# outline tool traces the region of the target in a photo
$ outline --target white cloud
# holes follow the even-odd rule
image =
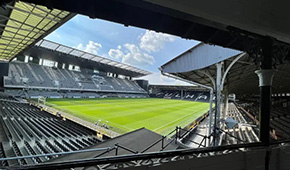
[[[120,46],[119,45],[117,49],[110,49],[108,53],[111,58],[117,59],[121,59],[122,63],[130,64],[135,66],[152,65],[155,63],[154,57],[146,53],[142,52],[139,48],[139,47],[134,44],[124,44],[123,46],[127,52],[123,52],[121,49],[123,48]]]
[[[85,48],[82,43],[78,44],[77,49],[82,50],[86,52],[91,53],[97,55],[100,48],[102,48],[102,45],[98,43],[91,41],[89,41],[88,44],[86,44]]]
[[[126,44],[123,46],[129,50],[129,53],[128,53],[123,57],[122,61],[123,63],[127,63],[129,64],[142,66],[143,65],[153,65],[155,61],[153,56],[147,54],[142,52],[136,45],[132,44]]]
[[[92,42],[94,41],[89,41],[89,42],[86,46],[85,51],[89,53],[96,54],[98,54],[99,49],[103,46],[102,45],[98,43]]]
[[[121,48],[120,49],[118,45],[118,49],[110,49],[108,53],[110,57],[116,59],[120,59],[124,57],[124,53],[120,50]]]
[[[149,84],[162,85],[191,85],[191,84],[181,81],[171,78],[169,78],[165,76],[164,76],[159,72],[155,72],[151,74],[137,79],[144,79],[149,81]]]
[[[140,48],[150,53],[151,52],[156,52],[163,48],[166,42],[173,42],[175,39],[175,37],[171,35],[162,33],[158,33],[154,31],[152,31],[146,30],[145,34],[140,38],[140,45],[139,43]]]
[[[108,53],[108,55],[112,58],[120,60],[124,63],[130,64],[135,66],[152,65],[156,62],[153,56],[147,53],[156,52],[163,48],[166,42],[173,42],[175,39],[175,37],[171,35],[161,33],[157,33],[153,31],[146,30],[145,34],[139,37],[140,41],[139,46],[134,44],[125,44],[123,45],[124,46],[118,45],[116,49],[110,49]]]

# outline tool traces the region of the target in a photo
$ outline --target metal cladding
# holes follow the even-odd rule
[[[15,2],[12,2],[5,5],[0,10],[0,60],[10,60],[18,54],[24,51],[32,45],[51,32],[57,28],[69,19],[75,15],[69,12],[61,10],[55,9],[49,9],[43,6],[19,1]]]

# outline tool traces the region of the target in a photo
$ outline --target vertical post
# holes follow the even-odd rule
[[[217,135],[218,135],[217,131],[216,130],[220,128],[220,120],[221,104],[221,87],[222,71],[222,62],[216,64],[217,69],[216,82],[216,99],[215,114],[214,131],[214,146],[217,146],[218,144],[219,139]]]
[[[178,136],[178,126],[176,126],[176,134],[175,139],[176,137],[175,141],[175,144],[177,144]]]
[[[184,93],[183,89],[181,89],[181,99],[183,99],[183,93]]]
[[[272,81],[274,73],[274,70],[272,70],[272,52],[273,40],[269,37],[267,37],[262,40],[261,44],[262,50],[262,57],[260,63],[260,69],[255,72],[258,76],[259,77],[260,97],[259,121],[260,134],[259,135],[260,140],[265,146],[269,146],[269,142],[270,134],[269,136],[270,126],[270,119],[271,107]]]
[[[209,126],[208,130],[209,128],[208,135],[209,136],[210,136],[212,132],[212,123],[213,115],[212,111],[213,97],[213,89],[211,89],[210,94],[210,101],[209,116],[210,120],[209,121]],[[210,146],[210,140],[208,140],[208,146]]]
[[[119,155],[118,154],[118,143],[116,143],[115,146],[115,156]]]
[[[223,118],[226,118],[227,117],[228,107],[228,95],[229,95],[227,91],[223,94],[225,95],[224,102],[224,109],[222,110],[224,110],[223,114]]]
[[[165,136],[162,136],[162,145],[161,143],[162,147],[161,145],[162,151],[164,148],[164,140]]]

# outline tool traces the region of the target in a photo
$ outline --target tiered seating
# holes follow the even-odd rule
[[[7,92],[21,97],[26,96],[22,93],[28,93],[28,96],[32,97],[45,96],[51,96],[55,98],[60,97],[60,94],[56,91],[63,90],[86,91],[95,91],[114,92],[147,93],[135,82],[130,80],[104,76],[99,75],[95,75],[92,70],[88,70],[84,69],[80,71],[73,71],[45,66],[41,66],[36,64],[16,62],[11,62],[9,68],[9,73],[7,77],[4,77],[4,86],[10,88]],[[20,90],[12,90],[17,88],[18,89],[28,88],[26,89],[37,89],[35,90],[29,90],[24,92]]]
[[[33,155],[72,151],[89,147],[97,143],[101,142],[101,139],[97,139],[95,132],[80,125],[68,120],[64,120],[39,109],[27,103],[21,103],[12,98],[7,98],[10,100],[5,100],[6,96],[2,98],[0,93],[0,120],[1,126],[0,157],[6,157],[6,151],[11,156],[16,156]],[[46,156],[48,157],[31,158],[19,159],[16,163],[20,165],[41,163],[54,158],[58,156]],[[10,161],[5,161],[0,163],[4,166],[10,165]]]
[[[33,149],[27,141],[24,141],[24,143],[26,147],[31,155],[36,155],[35,151]],[[37,157],[35,158],[31,158],[33,159],[35,163],[39,163],[43,161],[39,160],[41,159]]]
[[[12,147],[14,151],[17,156],[23,156],[22,153],[21,153],[19,148],[17,144],[15,143],[17,142],[12,141]],[[26,160],[24,159],[20,159],[18,160],[20,164],[20,165],[24,165],[27,164]]]
[[[246,127],[242,128],[236,128],[228,130],[226,130],[227,133],[222,135],[222,145],[229,145],[236,144],[249,143],[258,142],[259,140],[259,139],[251,127]]]
[[[209,92],[195,91],[190,91],[184,92],[183,96],[181,96],[181,90],[163,90],[156,94],[150,95],[152,97],[160,98],[175,99],[188,100],[192,101],[209,102],[210,96]]]
[[[6,156],[4,152],[3,146],[1,141],[0,143],[0,158],[5,158]],[[8,166],[8,165],[7,161],[2,161],[0,162],[0,166],[4,167],[2,166]]]
[[[257,142],[260,140],[259,139],[256,133],[256,129],[248,124],[248,123],[245,118],[246,115],[243,115],[237,108],[234,103],[229,103],[228,106],[228,111],[226,115],[227,118],[231,118],[238,122],[239,124],[239,126],[232,129],[227,129],[226,127],[225,132],[226,132],[222,137],[222,145],[227,145],[243,143],[248,143]]]
[[[288,107],[283,107],[279,105],[273,105],[271,109],[271,115],[270,126],[274,135],[278,138],[276,139],[281,139],[290,138],[290,108]],[[245,110],[246,110],[254,117],[258,120],[259,118],[259,110],[258,103],[253,103],[244,106]]]

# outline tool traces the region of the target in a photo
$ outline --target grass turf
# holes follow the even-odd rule
[[[90,122],[95,123],[100,119],[104,124],[107,120],[111,130],[121,133],[125,133],[142,127],[152,130],[160,134],[165,135],[172,131],[177,126],[183,127],[190,123],[207,111],[209,108],[209,103],[204,103],[188,101],[164,99],[144,98],[142,99],[47,99],[47,104],[59,110],[66,112]]]

